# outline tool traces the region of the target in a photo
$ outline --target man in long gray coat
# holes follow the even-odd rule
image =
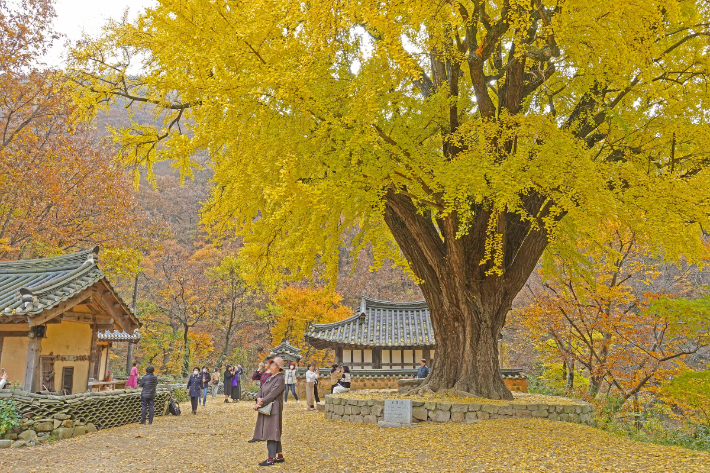
[[[270,415],[258,414],[254,435],[254,439],[263,440],[267,441],[268,459],[258,465],[263,466],[269,466],[285,461],[282,452],[281,439],[282,427],[283,395],[285,388],[285,382],[282,370],[285,361],[279,357],[275,357],[268,368],[271,374],[261,386],[258,392],[256,405],[254,406],[254,410],[273,402]]]

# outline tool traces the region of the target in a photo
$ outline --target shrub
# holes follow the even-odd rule
[[[18,413],[14,402],[10,401],[6,401],[0,400],[0,435],[4,434],[15,426],[19,425],[20,417]]]

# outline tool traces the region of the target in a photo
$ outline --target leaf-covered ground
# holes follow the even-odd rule
[[[332,472],[575,472],[710,472],[710,454],[636,442],[612,436],[593,428],[573,424],[536,419],[491,420],[472,424],[428,424],[406,429],[381,429],[375,426],[325,420],[320,412],[306,412],[302,404],[288,403],[285,414],[283,443],[286,463],[266,469],[270,471]],[[22,472],[107,472],[130,471],[194,472],[243,472],[265,470],[256,465],[266,457],[266,443],[249,444],[256,415],[248,403],[229,404],[210,402],[195,415],[158,417],[152,426],[129,425],[27,449],[8,449],[0,453],[3,471]]]

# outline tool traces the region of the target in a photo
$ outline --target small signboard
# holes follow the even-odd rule
[[[384,422],[388,423],[403,424],[412,424],[412,400],[394,399],[388,399],[384,401]]]

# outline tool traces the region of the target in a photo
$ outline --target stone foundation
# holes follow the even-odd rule
[[[375,389],[373,390],[396,389],[400,388],[397,381],[402,378],[402,374],[398,372],[388,374],[386,370],[357,370],[351,370],[351,390]],[[503,379],[506,386],[510,391],[523,392],[528,392],[527,379],[524,375],[515,377],[506,377]],[[321,399],[330,392],[331,385],[330,381],[329,372],[321,369],[321,378],[319,378],[318,391]],[[299,377],[297,378],[296,391],[299,397],[305,398],[306,393],[305,388],[305,378],[299,373]]]
[[[508,404],[462,403],[412,401],[412,422],[449,422],[470,423],[493,419],[520,418],[545,418],[552,420],[594,425],[594,414],[592,405],[587,403],[571,404],[528,404],[512,403]],[[380,421],[384,421],[384,400],[362,399],[347,399],[328,394],[325,398],[325,405],[324,414],[327,419],[370,424],[376,424]]]

